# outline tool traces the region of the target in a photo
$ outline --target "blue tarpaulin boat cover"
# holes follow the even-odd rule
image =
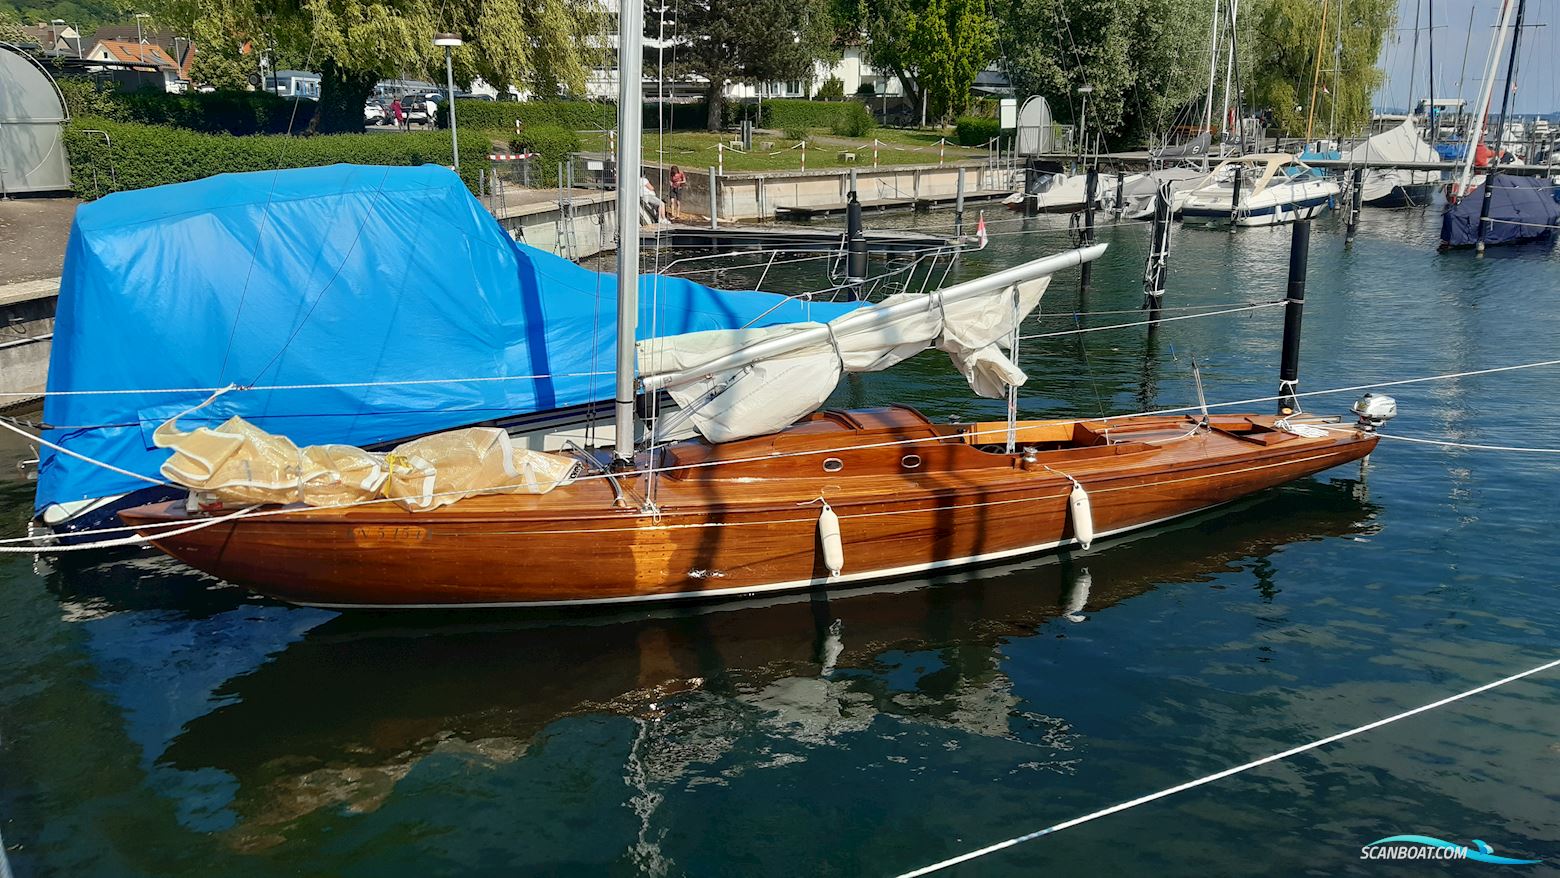
[[[1490,177],[1491,201],[1489,216],[1493,220],[1485,236],[1485,244],[1490,245],[1514,243],[1531,240],[1553,239],[1555,231],[1560,228],[1560,201],[1556,200],[1556,185],[1547,179],[1496,173]],[[1467,246],[1476,244],[1484,194],[1484,184],[1476,187],[1443,214],[1441,241],[1446,246]]]
[[[212,425],[236,414],[297,442],[369,445],[514,414],[542,411],[612,398],[617,279],[511,240],[454,173],[440,167],[338,166],[222,175],[198,181],[110,195],[79,207],[67,244],[47,387],[45,438],[88,457],[151,477],[169,453],[152,445],[151,429],[227,384],[258,388],[226,393],[189,420]],[[833,318],[856,305],[805,302],[765,293],[717,291],[682,278],[642,276],[637,337]],[[128,492],[147,484],[45,448],[39,467],[37,507]]]

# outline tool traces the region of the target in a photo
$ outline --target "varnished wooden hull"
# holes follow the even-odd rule
[[[605,480],[583,481],[542,497],[475,497],[430,513],[409,513],[386,502],[347,509],[300,509],[223,523],[153,543],[190,565],[286,601],[328,607],[498,606],[620,602],[739,595],[894,577],[1045,551],[1075,542],[1067,510],[1068,474],[1081,481],[1090,495],[1096,539],[1197,512],[1369,454],[1376,437],[1347,430],[1313,440],[1284,434],[1270,444],[1240,434],[1259,419],[1217,419],[1231,428],[1186,435],[1190,421],[1164,418],[1114,423],[1107,444],[1009,455],[985,451],[943,428],[896,414],[845,429],[813,429],[711,448],[699,442],[669,456],[656,487],[657,513],[614,506]],[[845,563],[839,577],[825,570],[817,531],[821,495],[840,517]],[[175,503],[142,507],[122,514],[133,525],[195,519]],[[840,472],[823,472],[825,458],[842,461]]]

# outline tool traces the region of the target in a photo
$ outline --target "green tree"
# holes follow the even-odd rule
[[[916,8],[910,0],[861,0],[858,15],[860,32],[865,36],[864,55],[873,68],[893,75],[900,82],[902,93],[915,106],[921,106],[923,83],[919,80],[920,57],[915,25],[917,15]]]
[[[942,120],[961,114],[969,107],[972,87],[978,74],[989,63],[995,42],[996,24],[987,13],[984,0],[927,0],[925,6],[912,17],[912,38],[919,74],[932,117]]]
[[[477,75],[496,87],[524,86],[541,95],[584,92],[586,76],[600,50],[604,7],[590,0],[377,0],[151,0],[152,11],[161,20],[194,33],[210,33],[225,47],[248,42],[255,47],[274,47],[281,59],[316,70],[321,76],[321,94],[311,130],[322,134],[362,129],[362,105],[379,79],[409,74],[442,81],[443,52],[431,44],[435,32],[459,32],[467,42],[454,53],[457,82],[469,82]]]
[[[722,125],[725,86],[734,82],[753,84],[771,81],[810,78],[816,63],[831,56],[835,22],[828,0],[681,0],[669,10],[666,26],[667,60],[678,74],[695,74],[707,80],[708,129],[714,131]],[[659,16],[646,18],[647,35],[661,32]]]
[[[1152,130],[1162,130],[1171,125],[1175,111],[1193,101],[1205,89],[1208,58],[1207,36],[1212,8],[1210,0],[1009,0],[1003,10],[1007,70],[1019,95],[1038,94],[1048,98],[1058,119],[1078,122],[1083,106],[1076,89],[1087,84],[1094,88],[1088,99],[1088,128],[1114,140],[1139,140]]]
[[[1328,132],[1335,117],[1338,129],[1331,134],[1361,133],[1370,121],[1372,97],[1384,78],[1376,64],[1384,39],[1396,22],[1396,0],[1326,0],[1260,0],[1247,17],[1254,61],[1251,78],[1250,103],[1254,109],[1270,111],[1273,121],[1289,136],[1304,136],[1312,109],[1313,82],[1317,83],[1312,133]],[[1317,75],[1317,52],[1321,49],[1321,74]],[[1331,74],[1337,60],[1337,76]]]

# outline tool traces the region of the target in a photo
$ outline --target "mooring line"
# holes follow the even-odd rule
[[[1458,701],[1560,666],[1560,658],[1538,666],[1480,686],[1305,744],[1273,754],[1184,783],[1099,810],[901,874],[897,878],[917,878],[1030,841],[1161,799],[1312,750]]]

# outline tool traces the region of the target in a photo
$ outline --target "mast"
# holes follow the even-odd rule
[[[1507,68],[1505,90],[1502,101],[1499,125],[1496,130],[1494,150],[1495,154],[1494,162],[1498,164],[1507,121],[1508,110],[1514,83],[1514,78],[1518,60],[1518,49],[1522,33],[1526,0],[1518,0],[1515,25]]]
[[[1220,0],[1213,0],[1210,35],[1210,59],[1208,83],[1205,102],[1204,124],[1202,130],[1210,137],[1209,150],[1205,150],[1203,158],[1204,168],[1208,166],[1208,152],[1212,147],[1212,107],[1214,90],[1216,83],[1216,69],[1218,57],[1218,37]]]
[[[641,167],[641,51],[643,0],[619,0],[619,62],[617,166],[617,193],[616,204],[618,235],[616,266],[618,284],[615,400],[615,461],[631,462],[635,452],[635,344],[637,327],[639,242],[638,221]]]
[[[1307,143],[1311,140],[1319,80],[1322,54],[1326,33],[1326,26],[1330,4],[1325,2],[1322,6],[1322,14],[1315,59],[1312,86],[1307,117],[1306,136]]]
[[[1227,139],[1229,131],[1229,111],[1231,100],[1230,92],[1236,58],[1236,47],[1237,43],[1235,30],[1238,0],[1229,0],[1227,11],[1229,19],[1229,30],[1226,75],[1224,84],[1223,105],[1220,123],[1223,134]]]
[[[1456,194],[1460,197],[1466,193],[1471,176],[1477,147],[1483,142],[1483,130],[1491,99],[1495,75],[1511,14],[1512,0],[1503,0],[1500,17],[1496,27],[1489,56],[1486,61],[1484,77],[1478,105],[1470,121],[1463,168],[1459,176]]]
[[[1427,6],[1428,20],[1427,24],[1429,33],[1428,40],[1428,103],[1426,114],[1430,129],[1430,142],[1432,146],[1439,141],[1439,119],[1436,111],[1435,98],[1434,34],[1435,29],[1433,12],[1434,6],[1434,0],[1428,0]]]

